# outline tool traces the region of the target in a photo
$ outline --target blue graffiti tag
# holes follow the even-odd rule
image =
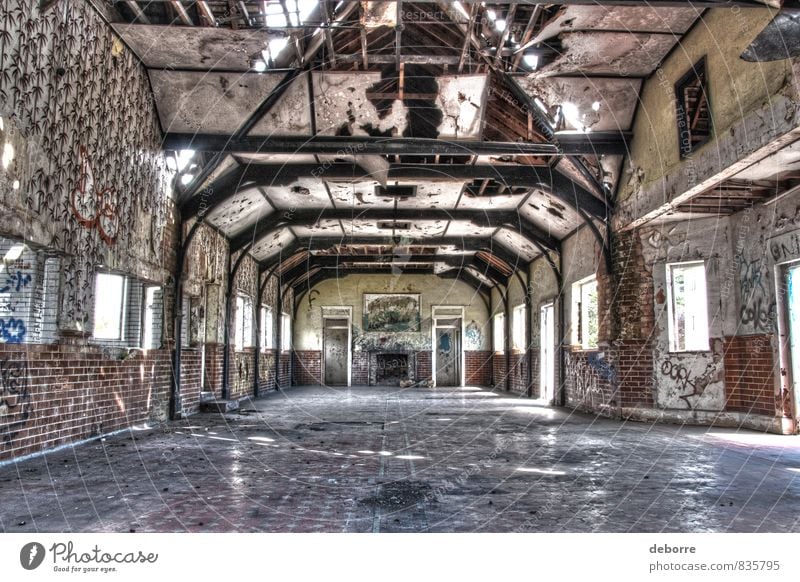
[[[6,285],[0,289],[0,293],[8,293],[12,288],[18,293],[22,288],[27,286],[32,281],[30,274],[24,275],[18,270],[15,274],[11,273],[10,272],[6,280]]]
[[[0,319],[0,338],[6,343],[18,344],[23,342],[27,331],[23,320],[19,319],[9,318],[8,320]]]

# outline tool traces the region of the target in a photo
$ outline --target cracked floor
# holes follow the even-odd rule
[[[192,416],[182,421],[142,429],[0,467],[0,530],[7,532],[186,532],[651,532],[800,531],[800,438],[725,429],[622,422],[542,406],[534,401],[478,388],[430,389],[296,387],[249,402],[237,413]]]

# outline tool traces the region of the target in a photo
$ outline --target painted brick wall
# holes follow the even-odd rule
[[[276,389],[275,378],[275,366],[276,350],[272,349],[268,350],[262,350],[260,355],[259,374],[259,391],[262,393]]]
[[[368,352],[362,351],[356,351],[352,353],[352,385],[368,385],[369,381],[369,356]]]
[[[256,354],[254,347],[246,348],[242,351],[236,352],[232,346],[231,351],[229,374],[229,398],[234,400],[250,396],[252,396],[254,388],[255,361]]]
[[[317,350],[308,350],[306,351],[295,351],[293,383],[296,385],[321,385],[321,352]]]
[[[511,357],[511,369],[510,388],[512,392],[523,394],[527,392],[527,358],[525,353],[514,353]]]
[[[782,398],[776,396],[775,384],[775,364],[769,335],[725,337],[725,354],[724,358],[726,399],[726,410],[756,414],[774,415],[783,413],[783,405]]]
[[[465,351],[465,380],[467,385],[488,386],[492,383],[492,351]]]
[[[126,360],[109,356],[110,351],[96,346],[76,344],[10,346],[0,345],[3,397],[8,405],[0,426],[0,459],[7,459],[110,432],[155,419],[160,420],[166,418],[170,383],[171,356],[168,350],[153,350],[146,353],[134,352]]]
[[[493,373],[493,380],[494,386],[501,389],[505,389],[506,375],[506,357],[504,352],[495,352],[493,355],[493,363],[492,367]]]
[[[279,360],[279,373],[278,378],[280,387],[283,388],[289,387],[291,383],[291,368],[292,356],[291,352],[284,351],[280,353]]]
[[[193,414],[199,411],[199,403],[201,388],[202,354],[200,350],[193,349],[191,350],[183,350],[181,356],[181,403],[183,414]]]

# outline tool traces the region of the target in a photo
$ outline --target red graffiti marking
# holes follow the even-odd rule
[[[89,229],[96,227],[102,240],[109,245],[114,245],[119,232],[119,220],[115,203],[116,192],[113,187],[100,188],[95,186],[94,173],[86,150],[82,145],[79,150],[80,162],[80,174],[77,187],[72,191],[70,201],[73,214],[81,225]]]

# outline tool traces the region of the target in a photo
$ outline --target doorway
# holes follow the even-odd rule
[[[540,399],[549,404],[553,402],[555,390],[555,337],[554,304],[550,303],[541,307],[540,314]]]
[[[789,359],[791,375],[791,387],[793,398],[794,414],[797,419],[800,408],[800,264],[793,264],[786,269],[786,320],[788,324],[789,346]]]
[[[323,313],[323,358],[324,384],[328,386],[350,386],[350,336],[351,332],[349,316],[344,317],[340,314],[327,314]]]
[[[464,386],[464,355],[462,347],[464,307],[456,306],[434,306],[432,310],[432,336],[433,346],[432,355],[433,377],[435,386],[448,387]]]

